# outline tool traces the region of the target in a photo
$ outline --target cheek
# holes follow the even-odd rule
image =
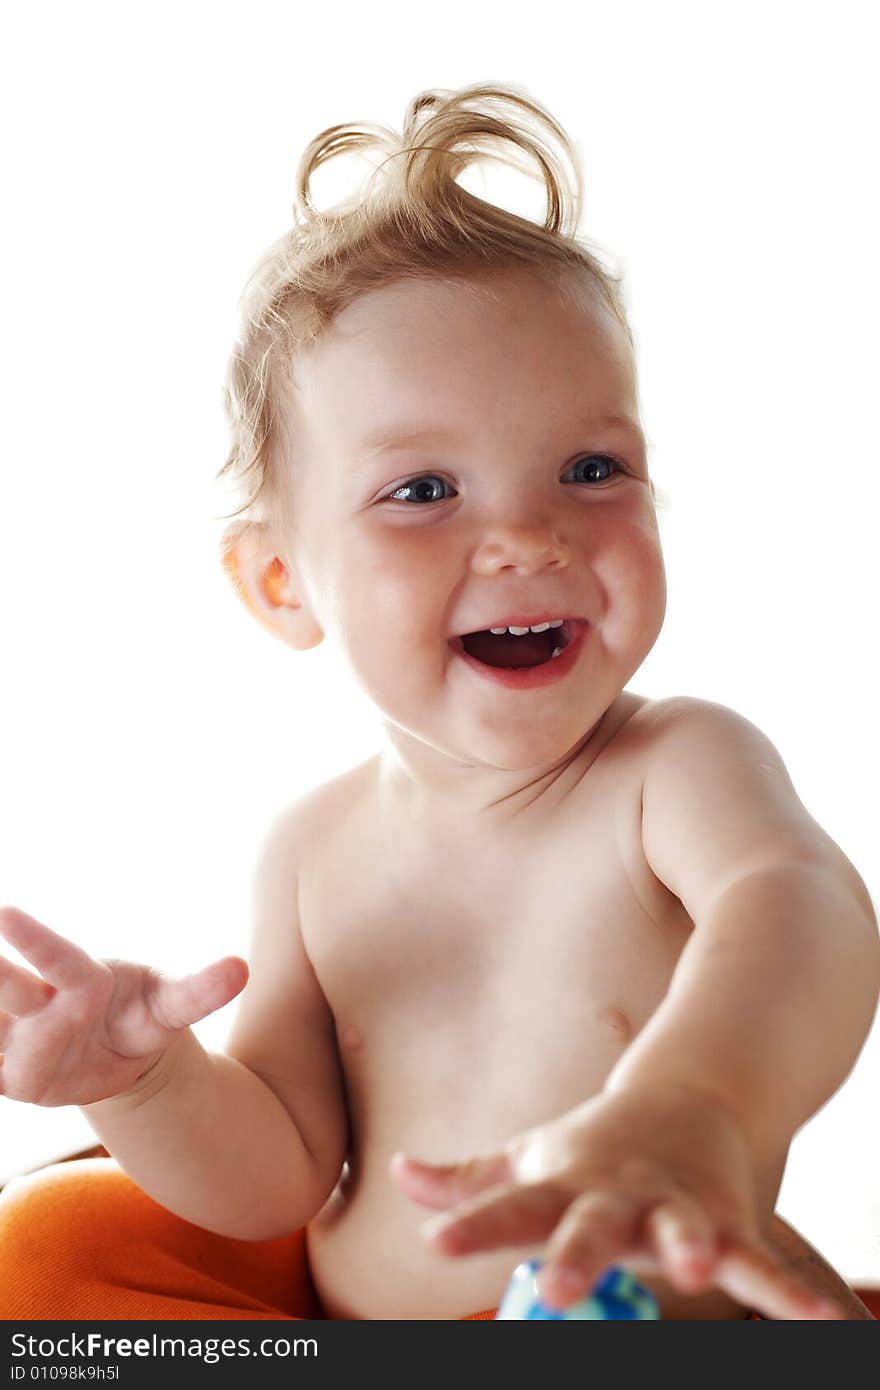
[[[665,614],[666,598],[666,577],[659,532],[655,520],[653,516],[632,520],[619,528],[603,553],[601,563],[596,566],[605,590],[605,600],[609,616],[616,612],[656,632]]]
[[[359,537],[342,552],[335,553],[331,591],[336,630],[349,655],[364,672],[396,672],[395,679],[406,680],[407,659],[419,654],[423,665],[426,654],[436,652],[439,661],[444,655],[454,581],[427,545],[415,545],[410,537],[383,536],[381,545]],[[410,669],[415,680],[417,664],[413,661]]]
[[[666,577],[662,549],[657,524],[653,520],[634,527],[632,542],[635,576],[640,591],[640,595],[647,608],[652,609],[659,605],[665,612],[666,592]]]

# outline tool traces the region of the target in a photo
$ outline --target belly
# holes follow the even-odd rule
[[[420,1236],[418,1226],[431,1215],[427,1209],[404,1212],[401,1208],[412,1205],[401,1193],[381,1190],[392,1186],[388,1178],[362,1183],[357,1196],[349,1197],[338,1189],[308,1231],[308,1248],[313,1280],[328,1317],[339,1319],[422,1320],[452,1320],[496,1307],[520,1254],[510,1251],[455,1259],[432,1254]]]
[[[472,1314],[496,1309],[514,1269],[521,1260],[543,1255],[543,1246],[520,1247],[487,1254],[442,1259],[429,1253],[417,1234],[395,1219],[393,1205],[381,1200],[352,1203],[334,1194],[321,1216],[308,1227],[308,1249],[314,1282],[328,1318],[348,1320],[457,1320]],[[748,1315],[745,1307],[716,1289],[696,1297],[685,1297],[652,1271],[633,1262],[626,1266],[649,1286],[658,1303],[662,1320],[739,1320]],[[376,1230],[384,1234],[377,1246]]]
[[[453,1320],[497,1308],[515,1266],[523,1259],[544,1257],[544,1243],[464,1256],[440,1256],[428,1248],[419,1229],[433,1212],[409,1200],[389,1176],[389,1162],[396,1148],[435,1162],[449,1162],[497,1149],[514,1133],[557,1115],[599,1090],[612,1063],[604,1028],[598,1028],[595,1051],[598,1069],[591,1090],[555,1096],[530,1109],[523,1105],[516,1119],[509,1112],[499,1130],[497,1114],[482,1093],[468,1092],[463,1074],[460,1106],[430,1111],[432,1090],[428,1084],[419,1111],[424,1119],[413,1122],[411,1110],[400,1127],[378,1106],[335,1191],[309,1227],[307,1238],[311,1272],[320,1300],[329,1318],[351,1320]],[[685,1298],[649,1268],[630,1263],[632,1271],[644,1278],[657,1298],[663,1319],[724,1320],[744,1317],[743,1308],[718,1290],[693,1298]]]
[[[383,1034],[378,1016],[373,1034],[344,1025],[338,1030],[347,1081],[353,1148],[343,1179],[309,1229],[308,1242],[312,1274],[321,1300],[330,1317],[363,1319],[454,1319],[496,1307],[517,1262],[541,1252],[541,1245],[460,1257],[440,1256],[428,1248],[419,1230],[433,1212],[412,1202],[389,1176],[390,1158],[397,1149],[431,1162],[452,1162],[497,1150],[522,1130],[556,1117],[596,1093],[632,1034],[624,1009],[588,1009],[584,1004],[579,1019],[535,1019],[524,1006],[518,1025],[504,1022],[489,1008],[467,1029],[458,1015],[445,1038],[440,1030],[429,1037],[397,1016],[393,1034]],[[400,1037],[420,1040],[404,1050]]]

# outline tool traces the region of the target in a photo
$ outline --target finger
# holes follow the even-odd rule
[[[398,1151],[393,1155],[390,1164],[390,1174],[411,1199],[422,1205],[434,1208],[445,1208],[456,1204],[488,1188],[511,1181],[512,1175],[509,1158],[504,1152],[478,1157],[459,1163],[442,1165],[427,1163]]]
[[[227,956],[193,974],[179,978],[174,978],[161,974],[157,975],[150,1003],[156,1016],[166,1027],[176,1030],[189,1026],[225,1005],[245,987],[249,973],[247,964],[241,957]]]
[[[94,972],[96,964],[88,954],[74,943],[59,935],[30,915],[15,907],[0,908],[0,934],[39,971],[46,981],[60,988],[76,987],[84,983]]]
[[[23,1017],[42,1008],[57,991],[44,980],[3,957],[0,957],[0,1009],[18,1017]]]
[[[776,1257],[758,1241],[744,1241],[721,1255],[714,1282],[739,1302],[760,1312],[770,1319],[783,1320],[845,1320],[845,1315],[834,1302],[815,1293],[789,1270],[780,1265]]]
[[[711,1284],[718,1264],[719,1254],[716,1236],[709,1218],[695,1202],[682,1197],[676,1197],[657,1204],[650,1212],[645,1223],[645,1237],[655,1253],[662,1272],[683,1293],[693,1293],[703,1290]]]
[[[455,1255],[530,1243],[544,1239],[551,1234],[571,1197],[548,1183],[505,1185],[465,1202],[451,1214],[432,1219],[423,1226],[423,1235],[438,1253]]]
[[[549,1242],[538,1281],[538,1290],[542,1301],[553,1307],[564,1308],[589,1293],[605,1269],[634,1245],[641,1203],[618,1193],[590,1192],[572,1202]]]

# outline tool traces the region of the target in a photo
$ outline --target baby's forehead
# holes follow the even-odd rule
[[[567,283],[517,270],[479,276],[398,280],[364,294],[344,309],[312,347],[294,365],[294,380],[303,407],[318,414],[338,411],[341,399],[347,402],[347,413],[385,414],[389,391],[405,405],[408,396],[456,400],[492,390],[534,394],[616,397],[617,406],[635,397],[635,368],[631,343],[624,328],[594,290],[573,277]]]
[[[434,275],[396,279],[361,295],[338,315],[328,330],[327,341],[355,341],[366,333],[412,326],[415,331],[431,333],[441,326],[474,323],[488,334],[492,321],[503,320],[524,326],[538,317],[556,312],[575,316],[593,333],[610,340],[628,336],[586,274],[578,270],[544,273],[525,267],[505,267],[483,272],[444,276]]]

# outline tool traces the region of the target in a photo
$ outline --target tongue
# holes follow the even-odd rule
[[[463,646],[469,655],[491,666],[508,668],[531,667],[549,660],[558,637],[556,632],[552,629],[544,633],[515,636],[510,634],[494,635],[487,630],[466,635],[462,640]]]

